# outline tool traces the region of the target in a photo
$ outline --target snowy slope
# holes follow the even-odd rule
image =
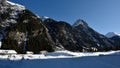
[[[111,38],[115,36],[120,36],[120,34],[118,33],[112,32],[110,32],[106,34],[106,37]]]
[[[4,55],[0,55],[0,59],[4,59],[15,60],[19,60],[26,59],[24,60],[29,59],[50,59],[63,58],[76,58],[81,57],[94,56],[103,56],[107,55],[105,56],[110,55],[120,55],[120,51],[116,51],[102,52],[77,52],[63,51],[55,51],[57,52],[50,53],[43,55],[45,54],[12,54]],[[10,52],[11,54],[11,51]]]
[[[120,55],[114,55],[112,56],[98,56],[84,57],[72,58],[52,59],[48,59],[34,60],[30,60],[14,61],[4,60],[0,60],[0,68],[119,68],[120,66],[119,62],[120,63],[119,57],[120,59]]]
[[[8,1],[7,2],[7,3],[17,7],[19,8],[15,8],[13,9],[21,10],[25,10],[25,6],[15,3]]]

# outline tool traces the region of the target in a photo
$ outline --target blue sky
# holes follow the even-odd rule
[[[120,0],[8,0],[14,2],[19,3],[26,6],[26,8],[27,8],[33,12],[41,16],[46,16],[50,17],[59,21],[60,20],[65,21],[71,24],[72,25],[76,20],[80,18],[81,19],[85,20],[89,25],[90,26],[98,32],[103,33],[101,34],[106,34],[108,32],[116,32],[120,33],[120,26],[119,28],[120,24]]]

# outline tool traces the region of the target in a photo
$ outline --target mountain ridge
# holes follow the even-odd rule
[[[10,49],[15,50],[19,53],[26,53],[26,51],[31,51],[35,53],[40,53],[40,51],[46,51],[51,52],[61,50],[67,50],[77,52],[84,52],[88,51],[89,52],[98,51],[102,51],[117,50],[120,46],[117,44],[115,44],[114,40],[108,38],[101,34],[97,32],[88,25],[84,20],[79,19],[74,23],[76,24],[70,25],[69,23],[62,21],[57,21],[51,18],[45,16],[43,17],[39,17],[35,14],[30,11],[23,6],[10,2],[9,2],[5,0],[6,2],[4,5],[1,5],[2,9],[1,7],[2,11],[0,13],[0,27],[1,45],[1,49]],[[2,4],[2,2],[0,3]],[[116,45],[118,46],[115,46]]]
[[[108,32],[105,36],[109,38],[111,38],[115,36],[120,36],[120,34],[115,32]]]

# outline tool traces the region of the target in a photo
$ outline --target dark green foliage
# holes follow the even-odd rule
[[[8,18],[10,16],[9,13],[4,13],[0,15],[2,20],[4,20]]]
[[[56,44],[54,45],[58,46],[62,45],[65,49],[72,51],[82,51],[82,47],[80,46],[83,44],[79,43],[74,43],[75,38],[74,35],[76,34],[74,34],[76,30],[73,30],[73,29],[70,24],[67,23],[62,21],[58,22],[53,20],[54,19],[48,19],[44,21],[44,23],[48,29],[49,30],[49,34],[50,34],[53,40]]]
[[[51,44],[50,44],[48,40],[46,40],[44,36],[36,36],[38,37],[29,38],[27,49],[30,51],[33,51],[34,53],[38,53],[43,50],[48,50],[46,51],[50,52],[54,51]]]
[[[27,23],[20,23],[16,24],[16,26],[14,28],[14,30],[21,32],[25,32],[24,33],[27,31],[26,24]]]
[[[42,50],[46,50],[50,52],[55,50],[53,48],[53,43],[48,33],[47,34],[47,30],[45,26],[40,22],[43,22],[39,19],[32,13],[28,10],[24,10],[20,15],[19,13],[19,18],[17,20],[17,24],[16,24],[13,26],[11,26],[9,27],[7,36],[3,39],[2,49],[11,49],[15,50],[19,53],[25,53],[25,51],[33,51],[34,53],[38,53]],[[27,42],[26,45],[24,45],[25,41],[23,37],[23,39],[19,40],[20,38],[19,39],[20,35],[21,35],[21,39],[22,37],[23,36],[25,36],[26,32],[28,34],[26,38],[27,38]],[[18,44],[19,41],[22,42],[21,44]],[[16,39],[16,36],[18,36],[18,39]],[[24,51],[24,47],[26,48]],[[24,35],[22,35],[20,34],[22,34]],[[24,22],[25,21],[27,22]]]
[[[114,36],[111,38],[110,39],[114,41],[116,48],[115,46],[114,50],[120,50],[120,37],[118,36]]]
[[[17,51],[18,53],[22,53],[22,46],[20,45],[19,47],[17,41],[9,38],[10,37],[7,38],[2,40],[2,48],[1,46],[2,49],[13,50]]]

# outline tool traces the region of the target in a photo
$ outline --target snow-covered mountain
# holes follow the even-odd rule
[[[39,53],[39,51],[44,50],[50,51],[48,52],[54,51],[53,46],[54,45],[49,34],[48,35],[48,31],[46,27],[42,24],[42,20],[36,15],[34,14],[23,6],[18,4],[14,3],[4,0],[0,0],[1,1],[0,4],[0,33],[2,37],[1,36],[2,40],[1,38],[2,45],[1,43],[1,49],[10,49],[15,50],[19,53],[24,53],[28,50],[29,51],[33,51],[35,53]]]
[[[81,25],[85,27],[89,25],[84,21],[85,20],[79,19],[73,24],[73,27],[77,27],[77,26]]]
[[[43,20],[41,21],[46,21],[44,20],[51,18],[46,16],[44,16],[39,17]]]
[[[72,51],[105,51],[109,50],[114,49],[114,45],[113,41],[109,39],[103,35],[97,32],[90,27],[88,25],[84,20],[78,19],[72,26],[66,22],[62,21],[58,21],[51,19],[46,19],[44,22],[45,26],[48,28],[49,32],[49,33],[51,36],[56,46],[58,46],[58,48],[61,48],[62,45],[63,49],[66,49]]]
[[[118,49],[120,49],[120,34],[118,33],[112,32],[110,32],[106,34],[106,38],[107,37],[112,40],[117,48]]]
[[[22,12],[24,9],[25,11],[25,7],[21,5],[15,3],[5,0],[0,0],[0,49],[2,45],[2,42],[1,42],[3,38],[6,34],[6,30],[5,32],[6,27],[11,26],[9,25],[13,25],[18,22],[16,21],[18,18],[18,14]]]
[[[1,24],[2,27],[11,26],[9,25],[14,24],[18,22],[16,21],[18,17],[18,15],[20,12],[21,14],[24,9],[25,11],[25,7],[21,5],[15,3],[9,2],[11,1],[1,0],[0,5],[0,15],[1,13],[0,17],[1,16],[0,20]]]
[[[106,34],[106,37],[111,38],[115,36],[120,36],[120,34],[118,33],[112,32],[110,32]]]
[[[103,35],[97,32],[93,29],[90,27],[89,26],[84,20],[79,19],[79,20],[76,21],[75,24],[73,24],[74,29],[78,31],[80,36],[81,36],[80,40],[81,38],[84,43],[84,48],[91,51],[93,50],[94,51],[99,50],[97,51],[108,50],[114,48],[114,44],[111,40],[107,38]],[[78,23],[80,25],[74,26],[74,25]]]
[[[101,34],[92,29],[85,21],[80,19],[75,22],[75,24],[71,25],[66,22],[62,21],[58,21],[54,20],[53,19],[46,16],[40,16],[40,17],[24,7],[24,6],[14,3],[4,0],[0,0],[0,33],[1,49],[6,49],[15,50],[19,53],[24,53],[27,51],[32,51],[35,53],[40,53],[40,51],[45,51],[52,52],[57,50],[61,50],[78,51],[106,51],[111,50],[119,48],[115,46],[117,44],[114,44],[115,42]]]

